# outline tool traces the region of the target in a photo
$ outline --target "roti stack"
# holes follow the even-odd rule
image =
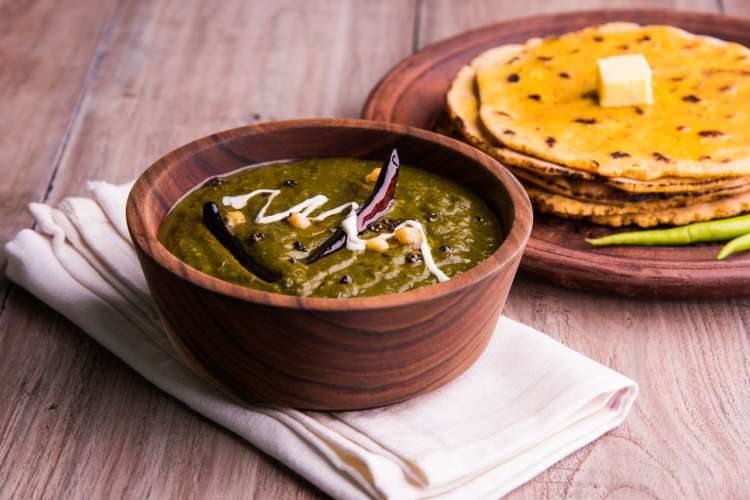
[[[448,93],[446,131],[495,157],[512,170],[526,188],[535,207],[541,212],[613,226],[634,224],[644,227],[666,224],[677,225],[731,216],[750,210],[750,82],[750,50],[740,45],[695,35],[670,26],[640,26],[629,23],[610,23],[547,39],[532,39],[522,45],[506,45],[485,51],[456,74]],[[654,105],[608,108],[598,105],[596,60],[622,54],[644,54],[653,71]]]

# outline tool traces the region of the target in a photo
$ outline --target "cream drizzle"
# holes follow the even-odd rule
[[[323,205],[329,200],[325,195],[316,195],[295,205],[284,211],[268,216],[265,213],[275,197],[282,191],[278,190],[264,189],[259,189],[246,194],[237,196],[226,196],[222,198],[222,203],[236,209],[244,208],[249,200],[258,195],[265,194],[269,195],[267,201],[258,212],[255,218],[255,223],[260,224],[266,224],[276,222],[283,220],[293,213],[298,213],[307,216],[312,212]]]
[[[223,196],[222,204],[237,209],[243,209],[250,199],[261,194],[269,194],[268,199],[258,212],[254,220],[256,224],[266,224],[281,221],[288,217],[293,213],[298,213],[307,216],[328,202],[328,198],[324,195],[316,195],[301,202],[284,211],[271,215],[265,215],[266,211],[274,199],[282,191],[269,189],[259,189],[246,194],[235,196]],[[341,228],[347,236],[346,247],[353,252],[360,252],[366,249],[366,240],[360,238],[357,229],[357,212],[359,205],[355,202],[349,202],[332,209],[322,212],[318,216],[310,217],[311,220],[320,221],[350,208],[350,211],[341,222]],[[440,283],[451,279],[441,271],[435,262],[427,238],[426,233],[421,223],[415,220],[406,220],[397,226],[392,233],[386,233],[375,237],[388,240],[395,236],[395,231],[403,227],[410,227],[418,230],[421,235],[420,250],[422,254],[424,263],[429,272],[437,278]]]
[[[415,220],[406,220],[397,226],[392,233],[377,236],[377,238],[381,238],[387,240],[391,238],[395,235],[395,231],[403,227],[410,227],[419,231],[421,235],[420,251],[421,251],[426,268],[441,282],[451,279],[441,271],[436,264],[432,255],[431,248],[428,243],[426,233],[421,223]]]
[[[357,227],[357,216],[356,211],[358,207],[356,203],[352,202],[353,204],[352,208],[348,215],[341,221],[341,227],[347,236],[346,245],[347,249],[354,252],[360,252],[366,250],[366,240],[359,238]]]

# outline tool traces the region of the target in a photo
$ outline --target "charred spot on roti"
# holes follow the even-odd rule
[[[581,97],[585,99],[589,99],[595,102],[597,102],[599,97],[597,89],[593,89],[581,94]]]
[[[670,158],[663,154],[659,152],[655,152],[654,151],[653,156],[657,161],[659,161],[667,163],[671,163],[672,161]]]
[[[698,132],[698,136],[706,138],[711,137],[719,137],[724,135],[726,135],[722,132],[718,130],[710,129],[708,130],[702,130]]]

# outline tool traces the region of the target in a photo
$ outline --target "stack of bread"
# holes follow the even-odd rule
[[[750,50],[738,44],[692,34],[669,26],[640,26],[629,23],[610,23],[551,38],[530,40],[522,45],[506,45],[485,51],[456,74],[447,96],[447,114],[451,133],[500,160],[522,181],[537,211],[611,226],[634,225],[646,227],[664,224],[677,225],[732,216],[750,209]],[[649,64],[651,81],[643,104],[608,107],[602,102],[601,67],[597,62],[616,55],[643,55]]]

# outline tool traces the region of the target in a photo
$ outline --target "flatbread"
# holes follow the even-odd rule
[[[535,208],[541,212],[553,214],[564,218],[575,219],[585,219],[593,223],[615,227],[635,224],[641,227],[651,227],[659,225],[682,225],[690,223],[734,216],[750,210],[750,192],[744,193],[715,200],[688,206],[648,212],[616,213],[611,205],[604,205],[582,202],[526,185],[526,189]]]
[[[454,78],[446,97],[446,109],[453,128],[458,136],[506,165],[525,170],[535,176],[562,177],[573,179],[597,181],[630,193],[675,193],[716,191],[723,187],[734,192],[741,186],[750,183],[750,178],[734,178],[730,177],[711,179],[663,178],[649,181],[643,181],[619,177],[607,178],[588,172],[575,169],[529,156],[495,144],[493,138],[487,134],[479,118],[479,101],[475,81],[476,67],[491,62],[497,63],[510,60],[520,52],[521,45],[507,45],[491,49],[481,54],[468,65],[461,68]],[[447,130],[450,125],[441,121],[441,127]]]
[[[723,177],[712,179],[698,179],[667,177],[648,181],[643,181],[618,177],[600,177],[591,173],[568,168],[522,154],[503,147],[481,147],[474,144],[506,165],[520,168],[541,175],[552,177],[561,177],[580,180],[588,180],[613,187],[619,190],[631,193],[673,193],[702,192],[721,189],[734,190],[739,186],[750,184],[750,177]]]
[[[520,153],[602,176],[650,180],[666,177],[710,178],[750,175],[750,108],[744,104],[750,101],[750,50],[738,44],[695,35],[670,26],[640,26],[629,23],[612,23],[542,40],[531,40],[520,49],[514,45],[515,56],[503,60],[501,51],[480,60],[474,65],[481,104],[479,111],[482,123],[497,143]],[[595,93],[597,82],[597,58],[629,53],[642,53],[653,68],[654,104],[650,106],[606,108],[599,106]]]
[[[623,177],[610,177],[605,180],[607,184],[621,190],[634,193],[659,192],[665,193],[676,192],[699,191],[709,189],[716,189],[722,187],[731,188],[739,184],[746,184],[750,183],[750,177],[745,176],[741,177],[725,177],[698,179],[667,177],[646,181],[625,178]]]
[[[545,177],[520,169],[510,167],[511,172],[524,182],[555,194],[559,194],[577,200],[620,207],[630,212],[653,211],[686,206],[692,204],[710,201],[745,192],[750,191],[750,183],[740,183],[736,186],[681,193],[629,193],[621,191],[602,183],[557,177]]]

